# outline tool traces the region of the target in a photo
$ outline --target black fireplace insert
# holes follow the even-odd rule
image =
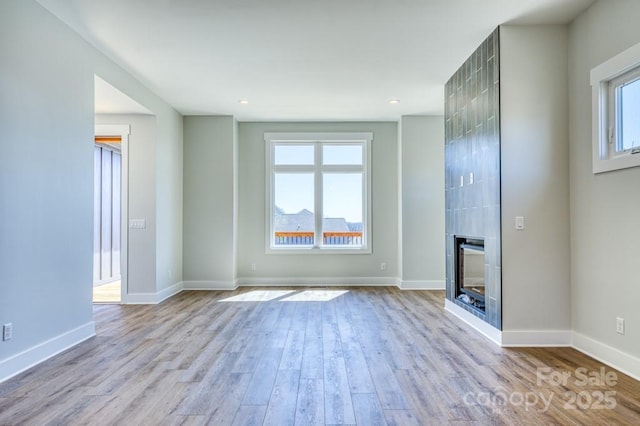
[[[455,263],[456,267],[455,276],[455,298],[456,300],[482,312],[485,312],[485,270],[484,247],[484,239],[480,238],[465,237],[455,236],[455,243],[456,247],[455,254]]]

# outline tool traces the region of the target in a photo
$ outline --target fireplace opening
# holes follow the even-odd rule
[[[456,250],[455,292],[455,299],[460,302],[484,313],[485,311],[485,270],[484,247],[484,239],[480,238],[460,237],[455,237]]]

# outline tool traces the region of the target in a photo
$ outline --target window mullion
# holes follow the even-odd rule
[[[362,173],[365,171],[365,167],[361,165],[324,165],[321,169],[325,172],[340,173]]]
[[[269,215],[268,220],[269,243],[268,247],[274,247],[275,245],[274,221],[275,201],[275,177],[276,171],[274,163],[275,153],[275,144],[271,141],[268,145],[269,150],[268,155],[268,161],[267,168],[269,175],[269,190],[268,194],[269,200],[269,205],[267,211]]]
[[[322,248],[324,243],[323,238],[323,186],[322,163],[322,143],[318,142],[315,145],[315,170],[314,174],[315,180],[315,202],[316,206],[315,219],[314,248]]]
[[[623,123],[622,116],[622,87],[621,85],[614,88],[614,103],[615,107],[613,112],[614,118],[613,122],[614,145],[613,154],[616,154],[623,150],[622,132],[623,128],[622,127]]]
[[[315,171],[315,166],[305,165],[276,165],[271,168],[276,173],[311,173]]]

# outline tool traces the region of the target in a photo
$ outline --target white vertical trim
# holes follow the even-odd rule
[[[363,242],[369,252],[372,252],[373,248],[372,242],[373,238],[372,209],[372,177],[373,173],[372,168],[372,160],[371,156],[373,140],[373,133],[369,133],[365,139],[363,153],[366,157],[364,162],[365,168],[364,172],[365,178],[363,184],[363,196],[366,200],[366,204],[363,207],[365,211],[363,217]]]
[[[237,279],[238,269],[238,219],[239,215],[238,204],[238,200],[239,196],[238,191],[238,166],[239,162],[238,129],[238,123],[234,116],[232,119],[233,127],[232,150],[232,168],[233,166],[232,177],[233,186],[232,193],[232,221],[233,219],[232,228],[232,251],[233,249],[232,257],[233,279]]]
[[[397,188],[397,202],[398,207],[397,212],[398,216],[397,241],[397,268],[400,281],[399,288],[405,288],[403,283],[407,281],[402,281],[403,275],[403,244],[404,240],[403,235],[403,157],[402,159],[403,152],[402,129],[403,121],[401,117],[398,123],[397,132],[397,177],[398,181]]]
[[[274,147],[266,137],[265,134],[265,171],[266,175],[265,184],[266,185],[265,192],[266,203],[265,210],[266,217],[265,218],[265,253],[269,251],[273,242],[272,239],[271,230],[273,227],[273,209],[274,199],[273,190],[275,182],[274,181],[274,174],[271,170],[271,165],[273,162],[273,155]]]
[[[324,174],[321,168],[323,161],[323,145],[315,143],[314,146],[314,213],[314,249],[322,247],[324,245],[323,236],[323,217],[324,213],[323,202],[323,196],[324,192],[323,188],[324,182]]]
[[[129,202],[128,198],[129,194],[129,140],[130,126],[122,126],[127,128],[121,134],[121,224],[121,302],[125,302],[128,294],[128,254],[129,238],[128,227],[129,219],[128,208]]]

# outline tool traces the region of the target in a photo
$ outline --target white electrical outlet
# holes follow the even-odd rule
[[[6,341],[11,340],[13,336],[12,327],[12,323],[8,323],[3,325],[3,339],[1,340]]]
[[[254,263],[251,264],[251,269],[252,271],[256,271],[257,267],[258,266]]]
[[[624,334],[624,319],[619,317],[617,317],[616,320],[616,332],[620,334]]]
[[[382,262],[380,265],[380,269],[383,271],[385,271],[387,266],[385,262]]]

